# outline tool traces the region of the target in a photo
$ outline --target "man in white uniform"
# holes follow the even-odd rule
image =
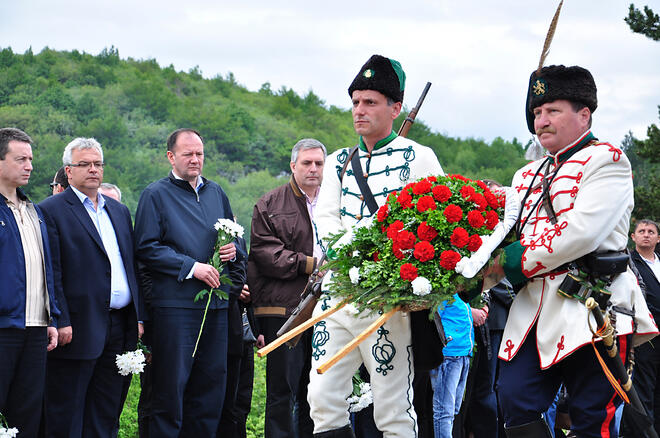
[[[308,395],[316,438],[341,438],[354,436],[350,428],[347,398],[352,390],[352,377],[362,362],[370,374],[374,408],[374,421],[385,437],[413,438],[417,436],[416,416],[412,402],[413,361],[411,343],[410,319],[408,313],[398,312],[354,350],[322,375],[317,374],[316,368],[349,342],[377,318],[378,314],[358,313],[353,305],[348,305],[316,325],[312,341],[312,368]],[[391,192],[400,190],[409,182],[431,175],[442,175],[443,171],[433,151],[393,132],[391,126],[401,110],[405,84],[405,74],[398,62],[375,54],[362,67],[348,90],[353,103],[352,110],[355,131],[360,135],[357,152],[362,173],[377,205],[382,206]],[[344,176],[340,177],[351,148],[344,148],[333,153],[327,159],[316,212],[316,222],[320,238],[349,230],[361,220],[374,213],[368,207],[368,200],[358,186],[353,167],[349,165]],[[314,310],[317,314],[336,304],[338,300],[325,295]],[[328,255],[332,258],[335,250],[328,248]]]
[[[580,437],[615,436],[613,417],[617,406],[622,402],[607,379],[591,346],[592,334],[588,324],[589,311],[578,299],[561,296],[557,292],[573,262],[585,256],[624,251],[627,242],[630,216],[633,206],[633,187],[630,163],[621,149],[596,139],[591,131],[591,117],[597,106],[596,87],[591,73],[582,67],[565,67],[560,65],[546,67],[531,74],[526,109],[529,131],[536,135],[548,154],[544,158],[528,164],[514,175],[512,187],[518,191],[522,205],[519,220],[515,227],[517,241],[505,248],[504,270],[508,279],[519,290],[510,310],[499,352],[501,363],[498,391],[508,437],[542,437],[551,435],[541,417],[553,400],[562,381],[567,388],[571,401],[569,411],[573,423],[572,430]],[[658,334],[632,270],[624,265],[622,273],[611,272],[613,280],[606,288],[613,293],[609,301],[610,313],[615,315],[620,352],[624,357],[630,338],[635,345]],[[600,356],[605,355],[599,345]]]

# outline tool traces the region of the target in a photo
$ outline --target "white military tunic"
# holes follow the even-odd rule
[[[541,368],[546,369],[592,340],[592,334],[588,325],[588,311],[582,302],[557,295],[557,289],[566,275],[563,265],[589,253],[624,250],[627,244],[630,218],[633,207],[633,187],[630,163],[623,152],[610,144],[596,141],[589,130],[575,142],[553,156],[549,169],[543,164],[545,158],[528,164],[515,174],[512,185],[518,192],[521,200],[530,186],[534,188],[522,206],[522,233],[519,241],[506,248],[505,267],[509,276],[512,265],[516,265],[520,279],[525,277],[530,280],[518,293],[511,307],[500,348],[499,357],[508,362],[515,356],[536,322],[536,344],[538,348]],[[644,342],[657,334],[657,329],[633,272],[629,270],[620,274],[608,288],[612,293],[611,304],[634,311],[637,326],[634,346]],[[557,220],[556,225],[551,223],[548,213],[542,205],[540,181],[554,172],[562,162],[561,168],[550,184],[550,197]],[[618,336],[633,333],[633,321],[629,315],[616,313],[616,329]],[[595,330],[595,324],[590,316],[591,323]],[[539,176],[534,177],[540,168]]]
[[[414,376],[409,318],[407,314],[399,311],[384,325],[370,336],[355,350],[322,375],[317,374],[316,369],[376,319],[378,315],[357,312],[354,306],[348,305],[315,326],[312,344],[312,367],[308,397],[316,433],[340,428],[349,423],[348,404],[346,400],[352,390],[352,377],[362,362],[371,375],[371,385],[374,398],[374,421],[385,437],[414,438],[417,434],[416,417],[412,402],[412,380]],[[384,205],[389,193],[400,190],[408,183],[427,176],[445,174],[431,149],[393,133],[377,143],[372,152],[368,153],[362,141],[358,150],[362,170],[378,205]],[[315,216],[318,232],[321,238],[348,230],[370,213],[362,197],[350,163],[341,182],[339,176],[351,148],[336,151],[327,158]],[[339,301],[335,298],[329,298],[325,295],[314,310],[316,315]],[[325,274],[324,291],[331,275]]]

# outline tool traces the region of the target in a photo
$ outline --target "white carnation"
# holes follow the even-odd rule
[[[125,376],[132,374],[138,374],[143,372],[145,364],[145,357],[143,351],[140,349],[134,351],[128,352],[121,355],[116,355],[116,364],[118,368],[120,375]]]
[[[8,428],[0,427],[0,438],[15,438],[19,432],[17,428],[13,427],[12,428]]]
[[[416,277],[411,283],[413,292],[415,295],[422,296],[429,294],[431,291],[431,284],[429,280],[421,276]]]
[[[244,233],[244,229],[241,225],[237,223],[232,220],[223,218],[219,218],[214,225],[214,229],[217,231],[222,232],[232,237],[242,237]]]
[[[352,267],[349,271],[349,276],[352,284],[356,285],[358,284],[360,279],[359,268],[355,267]]]
[[[370,384],[366,382],[362,382],[359,387],[360,389],[360,395],[353,395],[347,399],[349,406],[349,412],[357,412],[369,406],[373,401],[373,395],[370,386]]]

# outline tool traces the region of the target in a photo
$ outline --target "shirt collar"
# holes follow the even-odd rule
[[[93,207],[93,203],[89,197],[77,189],[73,186],[70,186],[72,190],[76,195],[79,199],[82,204],[85,205],[86,201],[92,205]],[[105,204],[105,200],[101,194],[97,192],[97,210],[104,208]]]
[[[202,179],[201,175],[198,175],[196,184],[194,189],[196,190],[194,191],[198,191],[203,184],[204,184]],[[177,175],[173,169],[172,171],[172,175],[173,175],[175,179],[184,181],[184,179]]]

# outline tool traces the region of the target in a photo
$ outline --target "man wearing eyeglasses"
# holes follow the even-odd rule
[[[98,192],[103,176],[104,165],[101,145],[93,138],[76,138],[64,149],[63,162],[70,185],[62,194],[48,198],[39,205],[43,210],[48,230],[53,261],[55,292],[62,311],[58,326],[59,349],[56,354],[49,354],[47,363],[48,381],[46,387],[46,437],[110,437],[116,425],[122,402],[122,389],[130,378],[119,375],[115,362],[116,355],[135,349],[138,336],[137,318],[139,301],[133,254],[134,248],[132,221],[127,207]]]
[[[61,193],[69,187],[68,178],[64,166],[62,166],[56,173],[53,180],[49,185],[53,195],[57,195],[57,194]]]

